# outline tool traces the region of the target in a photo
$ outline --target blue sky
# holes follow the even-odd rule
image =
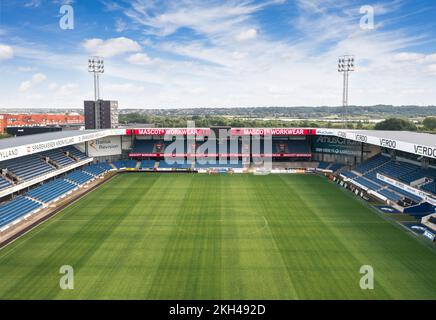
[[[384,104],[410,104],[425,105],[436,104],[436,3],[431,0],[386,0],[382,1],[358,0],[228,0],[180,0],[176,1],[142,0],[18,0],[0,0],[0,107],[82,107],[84,99],[93,98],[92,78],[87,71],[87,58],[91,55],[105,56],[106,71],[101,81],[103,98],[119,100],[121,107],[140,108],[261,106],[340,105],[342,80],[336,69],[337,57],[343,54],[356,55],[357,67],[350,80],[350,103],[361,105]],[[74,30],[63,30],[59,25],[60,9],[66,3],[74,9]],[[369,7],[374,13],[374,26],[369,26],[365,16]]]

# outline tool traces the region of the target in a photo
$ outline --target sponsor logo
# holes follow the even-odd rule
[[[265,128],[245,128],[241,129],[231,129],[231,134],[234,135],[289,135],[310,135],[315,133],[311,130],[307,129],[283,128],[271,128],[273,129]]]
[[[381,138],[380,140],[379,138],[380,144],[380,146],[385,147],[391,148],[394,149],[396,148],[396,141],[394,140],[387,139]]]
[[[181,135],[207,135],[210,133],[210,129],[188,128],[184,128],[180,129],[174,128],[167,129],[157,128],[146,128],[142,129],[136,129],[132,132],[137,135],[170,135],[174,136]]]
[[[355,140],[362,142],[365,142],[366,143],[368,139],[369,138],[365,135],[357,134],[355,136]]]
[[[337,135],[340,137],[345,138],[346,138],[347,134],[346,136],[346,132],[342,131],[338,131]]]
[[[18,156],[18,152],[19,153],[17,148],[13,148],[15,149],[11,149],[0,151],[0,159],[3,160],[11,158],[9,157],[14,157]]]
[[[335,135],[335,132],[331,130],[316,129],[316,134],[319,135]]]
[[[339,145],[357,145],[357,143],[355,141],[351,140],[347,140],[343,138],[332,136],[319,136],[316,141],[318,143],[336,144]]]
[[[415,153],[421,155],[429,157],[436,157],[436,148],[433,148],[420,145],[414,145],[414,149]]]

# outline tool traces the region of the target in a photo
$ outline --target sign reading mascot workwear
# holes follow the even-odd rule
[[[121,155],[121,136],[108,136],[110,137],[101,138],[96,140],[92,140],[88,142],[88,150],[89,156],[95,157],[102,156]]]

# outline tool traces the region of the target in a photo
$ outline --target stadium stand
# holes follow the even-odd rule
[[[397,194],[396,194],[388,189],[383,189],[377,192],[379,192],[379,193],[387,198],[392,201],[397,202],[402,198]]]
[[[435,194],[436,194],[436,182],[434,181],[429,183],[428,183],[422,186],[421,189],[428,192]]]
[[[142,160],[140,166],[141,169],[153,169],[155,165],[155,160]]]
[[[198,159],[195,163],[195,168],[200,169],[215,168],[219,168],[223,169],[228,168],[243,168],[243,165],[242,160],[237,160],[237,163],[235,160],[231,161],[232,160],[226,160],[223,164],[222,160],[221,163],[217,161],[210,162],[198,161]]]
[[[329,168],[329,170],[333,170],[331,171],[335,172],[343,168],[344,166],[343,164],[335,163],[333,163]]]
[[[72,146],[68,146],[62,149],[62,150],[66,152],[71,156],[77,159],[78,160],[83,160],[87,158],[86,154],[85,154],[76,148]]]
[[[360,164],[352,171],[342,172],[343,176],[381,194],[393,202],[404,201],[403,204],[408,203],[408,199],[415,203],[422,203],[422,198],[402,189],[384,182],[376,177],[379,173],[408,184],[423,178],[427,178],[426,182],[419,186],[423,190],[432,193],[436,193],[436,183],[430,178],[436,176],[436,170],[432,168],[424,169],[413,163],[403,161],[393,160],[386,156],[378,155]]]
[[[136,168],[137,164],[137,161],[135,160],[120,160],[122,161],[117,161],[113,162],[113,165],[116,166],[117,169],[130,168]]]
[[[310,147],[307,141],[305,140],[283,140],[278,141],[273,141],[273,153],[277,153],[298,154],[310,154],[311,152]]]
[[[80,170],[76,170],[70,173],[65,176],[40,185],[21,196],[0,205],[0,228],[29,213],[42,206],[39,202],[47,203],[56,199],[83,184],[91,180],[96,176],[113,169],[111,165],[107,163],[94,163]],[[6,183],[10,183],[3,179]]]
[[[320,163],[319,161],[318,167],[319,169],[323,169],[325,170],[332,164],[328,162],[325,162],[321,161]]]
[[[27,193],[27,196],[46,203],[58,198],[68,192],[78,187],[77,186],[63,179],[57,179],[49,182],[38,187],[33,189]]]
[[[103,165],[105,164],[94,163],[84,168],[83,171],[90,174],[94,176],[98,176],[108,171],[107,166]]]
[[[47,173],[56,169],[56,168],[50,165],[37,154],[27,156],[17,159],[10,160],[0,163],[0,167],[7,170],[12,172],[18,177],[22,180],[27,180]]]
[[[375,191],[376,191],[382,188],[381,187],[373,182],[363,177],[358,177],[353,180],[360,184],[366,187]]]
[[[65,176],[65,179],[74,183],[78,185],[81,185],[93,179],[94,177],[92,175],[81,170],[76,170],[72,172]]]
[[[0,177],[0,190],[10,187],[12,185],[9,181],[2,177]]]
[[[390,161],[390,159],[386,157],[381,155],[378,155],[358,165],[354,170],[362,174],[365,174],[381,166],[389,161]]]
[[[344,166],[343,164],[335,163],[326,162],[320,161],[317,167],[317,168],[323,170],[330,170],[333,172],[335,172],[343,168]]]
[[[156,141],[152,140],[135,140],[132,149],[131,153],[154,153],[155,145]]]
[[[42,155],[49,158],[54,161],[58,164],[62,166],[70,165],[76,161],[66,155],[62,150],[58,149],[55,149],[44,152]]]
[[[346,177],[350,179],[354,179],[358,177],[357,175],[350,171],[346,171],[348,172],[343,172],[342,175],[344,175]]]
[[[98,163],[96,164],[105,170],[105,171],[109,171],[114,169],[114,167],[112,167],[109,163],[105,162],[101,163]]]
[[[3,227],[17,219],[33,211],[42,206],[39,202],[34,201],[22,196],[19,196],[12,200],[0,205],[0,228]]]
[[[160,161],[159,162],[158,168],[165,169],[191,169],[192,165],[191,162],[186,161],[188,160],[180,160],[174,163],[168,162],[164,160]]]

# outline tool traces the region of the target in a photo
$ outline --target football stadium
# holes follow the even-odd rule
[[[430,299],[436,299],[436,248],[434,242],[436,231],[436,136],[417,132],[305,128],[213,128],[143,128],[61,131],[0,140],[0,299]],[[62,276],[74,271],[74,281],[62,286]]]

